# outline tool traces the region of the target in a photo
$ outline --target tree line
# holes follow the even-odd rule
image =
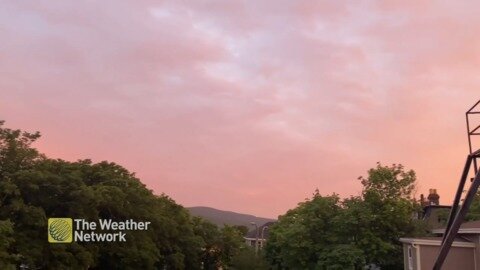
[[[427,229],[423,221],[413,217],[420,211],[420,206],[412,197],[415,186],[416,178],[415,172],[411,170],[406,171],[402,165],[394,164],[388,167],[378,163],[376,167],[369,170],[367,178],[359,177],[363,187],[362,194],[341,200],[338,195],[322,196],[317,190],[311,198],[301,203],[294,209],[279,218],[279,222],[271,228],[269,241],[266,250],[266,257],[275,269],[362,269],[366,267],[386,269],[403,269],[403,250],[398,238],[422,236],[427,234]]]
[[[38,132],[32,133],[6,128],[0,120],[0,269],[16,269],[20,267],[27,269],[212,269],[233,267],[233,263],[239,260],[236,255],[249,252],[244,244],[242,228],[230,226],[219,227],[198,217],[192,217],[186,209],[166,195],[154,195],[135,175],[119,165],[111,162],[94,163],[90,160],[81,160],[74,162],[49,158],[31,146],[41,136]],[[129,219],[151,222],[150,229],[145,231],[132,231],[127,234],[127,242],[52,244],[47,242],[47,221],[48,217],[65,217],[82,218],[87,220],[110,219],[120,221]]]
[[[322,196],[317,189],[311,197],[279,217],[278,222],[269,229],[269,238],[265,249],[256,256],[253,249],[244,244],[245,227],[231,226],[218,227],[206,220],[191,216],[187,210],[165,194],[155,195],[131,172],[116,163],[106,161],[95,163],[88,159],[72,162],[47,157],[32,146],[41,134],[6,128],[0,120],[0,269],[15,269],[21,266],[26,269],[273,269],[361,269],[377,267],[384,269],[403,269],[402,248],[399,238],[427,235],[428,228],[422,221],[413,217],[422,209],[414,197],[416,178],[415,172],[397,164],[386,166],[378,163],[376,167],[369,170],[367,176],[358,179],[362,185],[361,195],[343,199],[336,195]],[[151,222],[150,229],[145,231],[130,231],[127,236],[127,242],[51,244],[47,241],[47,217],[71,217],[89,220],[108,219],[120,221],[129,219]],[[468,217],[475,220],[480,216],[480,196],[477,196]]]

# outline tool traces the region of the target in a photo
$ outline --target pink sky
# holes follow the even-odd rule
[[[400,163],[418,172],[418,195],[436,187],[444,204],[451,203],[467,152],[464,112],[480,98],[480,2],[461,3],[456,1],[229,1],[56,1],[1,1],[0,6],[0,119],[6,120],[8,127],[42,131],[43,137],[36,146],[51,157],[74,160],[87,158],[114,161],[137,173],[144,183],[158,194],[164,192],[184,206],[207,206],[275,218],[311,195],[317,187],[322,194],[359,195],[361,187],[357,178],[380,161],[385,164]]]

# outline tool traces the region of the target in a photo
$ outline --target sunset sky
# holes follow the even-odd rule
[[[343,197],[360,194],[361,186],[357,178],[379,161],[384,164],[401,163],[418,173],[418,195],[437,187],[442,205],[451,203],[468,149],[464,112],[480,98],[480,1],[282,1],[37,1],[31,1],[0,1],[0,119],[6,120],[6,127],[41,131],[43,137],[35,146],[51,157],[73,160],[90,158],[94,161],[107,160],[117,162],[132,171],[156,194],[165,193],[184,206],[207,206],[268,217],[276,217],[310,196],[317,187],[324,196],[335,192]]]

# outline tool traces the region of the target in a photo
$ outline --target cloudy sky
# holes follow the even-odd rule
[[[465,111],[480,98],[480,3],[476,1],[301,1],[297,0],[233,1],[37,1],[1,1],[0,9],[0,119],[4,119],[8,127],[42,131],[43,137],[35,146],[52,157],[74,160],[86,158],[114,161],[135,172],[149,188],[159,194],[164,192],[186,207],[200,205],[270,217],[276,217],[311,195],[317,187],[322,194],[358,195],[361,188],[357,178],[379,161],[385,164],[401,163],[417,172],[419,181],[418,195],[436,187],[444,204],[450,204],[467,152]]]

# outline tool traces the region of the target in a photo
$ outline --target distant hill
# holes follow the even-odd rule
[[[223,226],[224,224],[231,225],[243,225],[251,228],[250,222],[255,222],[259,227],[267,222],[274,221],[277,221],[273,219],[258,217],[251,215],[238,213],[229,211],[225,211],[212,208],[208,207],[186,207],[192,215],[201,217],[219,226]]]

